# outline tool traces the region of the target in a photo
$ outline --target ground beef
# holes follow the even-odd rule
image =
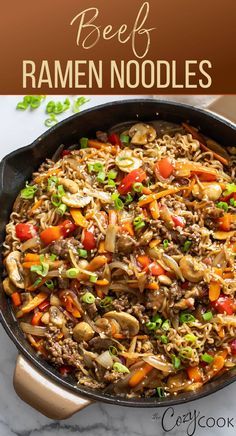
[[[66,338],[62,340],[58,340],[50,333],[46,335],[45,347],[48,353],[50,360],[57,366],[65,365],[69,365],[79,369],[82,367],[82,357],[79,352],[79,344],[70,338]]]
[[[145,310],[145,307],[141,304],[137,303],[137,304],[131,307],[130,312],[131,313],[139,320],[141,324],[144,324],[148,322],[149,320],[149,316],[148,318],[147,314],[144,314]]]
[[[69,279],[60,277],[58,279],[58,287],[61,289],[68,289],[69,287]]]
[[[64,240],[60,240],[53,242],[50,246],[50,252],[57,255],[58,256],[63,259],[68,259],[69,257],[69,250],[71,250],[75,253],[77,253],[77,250],[80,246],[80,242],[76,239],[74,237]]]

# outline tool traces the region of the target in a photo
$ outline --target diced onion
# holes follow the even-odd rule
[[[34,238],[29,239],[22,244],[21,247],[22,252],[24,252],[30,249],[36,248],[39,244],[40,242],[38,237],[34,237]]]
[[[172,269],[179,278],[184,282],[184,278],[181,271],[179,266],[175,260],[170,256],[166,255],[168,254],[163,253],[162,258],[168,267]]]
[[[156,356],[152,355],[152,356],[143,357],[143,359],[144,361],[152,366],[157,369],[164,372],[170,373],[175,371],[173,365],[167,362],[162,361],[158,356]]]
[[[110,224],[107,229],[107,231],[105,241],[105,249],[110,252],[113,253],[115,252],[115,248],[116,238],[118,230],[118,226]]]
[[[113,364],[113,359],[109,351],[105,351],[95,359],[97,363],[101,365],[103,367],[107,369],[108,369],[112,368]]]
[[[36,336],[44,337],[46,333],[47,328],[46,327],[38,326],[34,326],[28,323],[22,322],[21,321],[20,326],[24,333],[29,334]]]

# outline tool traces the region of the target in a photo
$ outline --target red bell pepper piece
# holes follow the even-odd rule
[[[76,224],[69,220],[64,220],[66,221],[63,221],[61,225],[63,229],[64,234],[67,235],[75,231],[77,227]]]
[[[15,227],[16,233],[17,239],[18,237],[21,241],[25,241],[34,237],[37,235],[37,229],[34,225],[27,223],[17,223]]]
[[[155,172],[159,173],[161,176],[162,177],[166,179],[170,177],[174,170],[174,167],[171,162],[169,158],[163,158],[155,164]]]
[[[219,313],[222,314],[226,313],[227,315],[231,315],[234,313],[235,303],[233,299],[225,295],[221,294],[219,298],[215,301],[211,302],[212,307]]]
[[[176,227],[179,227],[184,228],[186,223],[185,222],[184,218],[183,218],[179,216],[172,216],[172,219]]]
[[[71,151],[70,150],[66,150],[66,149],[62,151],[61,156],[62,157],[66,156],[71,155]]]
[[[132,188],[133,184],[137,182],[142,183],[145,179],[146,181],[147,176],[145,172],[142,168],[140,168],[132,171],[126,176],[122,179],[118,188],[118,192],[122,195],[125,195],[132,190]]]
[[[122,145],[119,135],[118,135],[114,133],[113,133],[109,135],[108,136],[108,141],[113,145],[117,145],[122,146]]]
[[[82,241],[83,245],[86,250],[91,250],[95,248],[96,248],[96,241],[93,232],[88,230],[84,230],[83,233],[82,237]]]

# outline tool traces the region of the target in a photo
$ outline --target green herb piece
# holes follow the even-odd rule
[[[57,255],[53,254],[50,254],[49,259],[51,261],[55,261],[57,259]]]
[[[183,248],[183,252],[188,252],[188,251],[190,248],[192,244],[192,241],[188,240],[187,239],[184,243]]]
[[[153,322],[150,321],[146,323],[146,326],[148,330],[155,330],[156,328],[156,324],[157,323]]]
[[[165,320],[161,327],[163,329],[161,330],[168,331],[169,331],[169,330],[171,326],[171,325],[169,320]]]
[[[211,311],[207,311],[209,312],[205,312],[202,316],[205,322],[206,321],[210,321],[213,317],[213,315]]]
[[[76,278],[79,273],[79,270],[76,268],[71,268],[67,270],[66,273],[66,277],[71,279]]]
[[[37,280],[33,283],[33,287],[35,288],[38,287],[38,284],[39,286],[42,281],[42,278],[40,278],[36,279]]]
[[[97,180],[99,183],[103,183],[105,181],[106,175],[104,171],[100,171],[97,176]]]
[[[145,222],[142,217],[138,216],[140,217],[136,217],[133,222],[134,226],[134,227],[136,231],[139,230],[145,226]]]
[[[236,200],[233,198],[231,198],[230,201],[230,205],[234,207],[236,207]]]
[[[57,192],[59,197],[61,197],[65,195],[65,193],[63,185],[58,185]]]
[[[89,304],[93,304],[95,301],[95,296],[91,293],[90,292],[86,292],[81,298],[81,300],[85,303]]]
[[[38,189],[36,185],[29,185],[26,181],[26,187],[22,189],[20,193],[20,197],[24,199],[33,199],[35,194],[37,190]]]
[[[49,118],[46,119],[44,123],[46,127],[51,127],[58,123],[58,119],[56,117],[54,113],[51,113]]]
[[[30,95],[28,96],[24,96],[22,101],[17,104],[16,109],[19,110],[25,110],[30,107],[30,109],[34,109],[38,108],[46,97],[45,95]]]
[[[91,275],[90,274],[89,281],[92,283],[96,283],[97,279],[97,275],[93,275],[95,274]]]
[[[227,196],[233,194],[231,193],[236,193],[236,184],[233,183],[231,184],[228,183],[226,186],[226,191],[223,192],[223,196]]]
[[[209,364],[212,363],[212,362],[214,359],[212,356],[207,353],[204,353],[203,355],[202,353],[201,360]]]
[[[80,97],[78,97],[73,103],[72,111],[75,113],[78,113],[80,110],[81,106],[82,106],[91,100],[86,98],[82,96]]]
[[[114,180],[110,179],[108,179],[107,186],[112,187],[116,187],[116,184]]]
[[[129,369],[124,365],[118,362],[115,362],[113,365],[113,370],[120,373],[130,373]]]
[[[116,179],[118,173],[116,173],[118,172],[114,170],[110,170],[107,175],[108,179],[112,179],[112,180]]]
[[[120,138],[121,142],[125,144],[129,144],[130,140],[130,137],[128,135],[122,134],[121,133]]]
[[[109,348],[109,352],[111,356],[116,356],[118,354],[118,350],[117,349],[115,346],[110,346]]]
[[[105,298],[100,301],[100,307],[105,308],[110,306],[113,300],[113,298],[109,296],[106,296]]]
[[[155,316],[154,314],[154,318],[153,316],[152,321],[156,323],[160,321],[161,321],[162,324],[163,321],[160,315],[161,314],[156,314]]]
[[[48,185],[47,189],[50,191],[51,189],[55,188],[58,183],[58,177],[54,176],[51,176],[48,180]]]
[[[46,287],[50,290],[54,289],[54,282],[51,280],[47,280],[45,283]]]
[[[61,216],[62,216],[66,213],[67,209],[67,206],[66,205],[62,203],[56,210],[57,213]]]
[[[193,334],[186,334],[184,337],[187,342],[194,342],[192,343],[196,342],[197,339],[195,335]]]
[[[80,145],[81,149],[84,149],[88,147],[88,138],[84,137],[83,136],[80,140]]]
[[[115,193],[113,194],[112,194],[111,198],[114,203],[115,207],[116,210],[120,210],[124,209],[124,204],[119,195],[120,194]]]
[[[165,335],[161,335],[160,339],[163,344],[168,344],[169,341],[167,336]]]
[[[177,356],[173,355],[172,358],[172,363],[175,369],[179,369],[181,364],[181,362],[179,358]]]
[[[166,250],[167,249],[169,245],[169,242],[166,238],[163,242],[163,248]]]
[[[165,391],[163,387],[157,387],[156,390],[157,396],[160,398],[164,398],[166,395]]]
[[[58,208],[61,204],[61,199],[59,195],[57,194],[53,194],[51,197],[51,202],[53,205],[54,206]]]
[[[125,205],[129,205],[133,200],[133,198],[129,192],[125,198]]]
[[[30,270],[32,271],[30,272],[34,272],[39,275],[43,277],[47,277],[46,276],[48,273],[49,269],[49,265],[46,263],[42,263],[39,265],[35,265],[31,266]]]
[[[87,258],[88,254],[88,251],[84,249],[79,249],[77,250],[79,255],[79,256],[83,258]]]
[[[99,172],[104,171],[104,168],[102,163],[98,162],[94,164],[93,165],[93,171],[95,172]]]
[[[183,312],[181,313],[179,318],[181,323],[186,323],[193,322],[195,321],[195,317],[191,314],[186,312]]]
[[[190,359],[191,358],[193,353],[193,349],[190,347],[182,347],[181,349],[180,347],[179,353],[179,357],[184,360],[186,359]]]
[[[143,184],[139,182],[135,182],[137,183],[134,183],[132,187],[133,187],[133,190],[138,193],[141,192],[142,192],[143,186]]]
[[[223,201],[219,202],[216,204],[217,208],[222,209],[226,212],[228,211],[229,207],[229,205],[225,202],[221,202]]]
[[[57,115],[62,113],[69,109],[70,107],[70,101],[67,97],[64,101],[65,102],[59,102],[49,101],[47,104],[46,109],[46,113],[51,114]]]

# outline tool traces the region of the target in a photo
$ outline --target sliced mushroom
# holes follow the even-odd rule
[[[215,201],[219,199],[222,193],[222,189],[219,183],[212,183],[204,182],[206,183],[201,183],[201,185],[195,184],[192,190],[192,195],[197,198],[200,199]]]
[[[115,161],[120,170],[124,172],[130,172],[141,167],[143,162],[142,161],[142,160],[135,156],[132,150],[126,148],[120,152],[117,156]]]
[[[9,296],[11,296],[15,291],[16,293],[17,289],[15,285],[10,281],[9,277],[8,277],[4,279],[2,285],[3,283],[3,288],[5,293]]]
[[[138,333],[139,329],[139,321],[133,316],[125,312],[121,312],[111,311],[105,314],[104,317],[105,318],[117,321],[118,322],[120,326],[122,331],[129,336],[134,336]]]
[[[70,194],[72,193],[66,193],[62,198],[62,202],[65,204],[69,207],[76,208],[82,208],[86,206],[92,201],[92,197],[88,196],[84,196],[84,194],[80,193]]]
[[[9,253],[5,261],[6,268],[10,279],[12,282],[17,288],[24,289],[24,282],[23,275],[20,264],[21,254],[19,251],[12,251],[14,252]]]
[[[189,281],[195,283],[199,282],[203,279],[204,275],[204,267],[202,263],[198,263],[192,256],[188,255],[187,255],[183,257],[182,258],[179,265],[184,278]]]
[[[54,306],[51,306],[49,310],[49,318],[50,322],[51,322],[56,326],[60,328],[64,325],[66,321],[64,316],[62,312],[60,311],[58,307]]]
[[[86,322],[82,321],[83,322],[79,322],[73,329],[73,338],[74,338],[76,342],[86,341],[86,342],[92,339],[95,333],[91,326]]]
[[[72,180],[65,178],[60,178],[62,177],[58,178],[58,183],[64,186],[64,188],[70,192],[70,193],[74,194],[78,192],[79,188],[77,184],[77,183]]]
[[[129,135],[131,138],[131,143],[137,145],[144,145],[148,143],[149,142],[153,142],[157,136],[156,131],[152,126],[146,124],[140,123],[138,123],[131,127],[129,131]]]

